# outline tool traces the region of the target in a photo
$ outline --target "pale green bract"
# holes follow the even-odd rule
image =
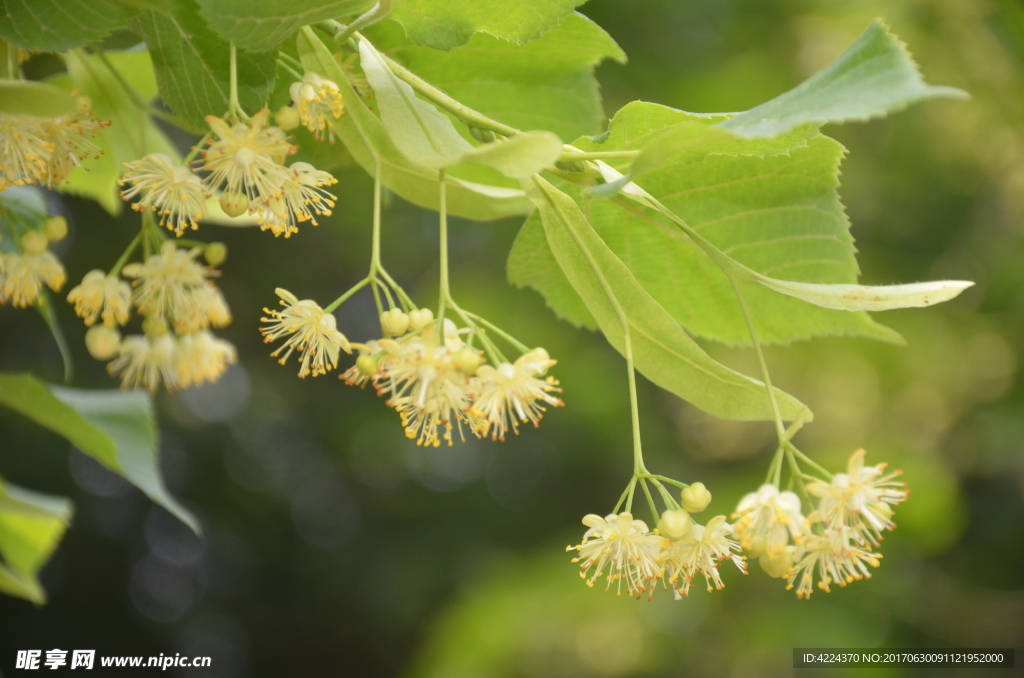
[[[65,114],[73,110],[74,100],[64,91],[50,84],[34,81],[2,79],[0,83],[0,112],[15,115],[33,115],[41,117],[57,117]]]
[[[46,594],[38,580],[38,573],[55,549],[71,520],[73,509],[70,499],[40,493],[16,486],[0,478],[0,576],[0,592],[26,599],[37,604],[46,603]]]

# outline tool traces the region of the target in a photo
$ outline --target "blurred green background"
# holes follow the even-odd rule
[[[504,445],[483,440],[436,450],[419,449],[404,438],[396,415],[370,393],[346,387],[332,375],[303,381],[268,357],[256,328],[276,286],[326,302],[363,276],[369,249],[372,181],[352,166],[339,170],[335,217],[286,241],[250,230],[207,227],[199,236],[230,245],[221,283],[236,319],[223,334],[238,345],[241,361],[216,385],[158,397],[167,483],[203,520],[208,538],[199,540],[141,494],[50,434],[0,409],[0,474],[19,485],[73,497],[78,509],[73,526],[42,577],[51,599],[46,607],[0,596],[0,669],[13,670],[14,649],[95,648],[102,655],[210,654],[214,664],[199,676],[394,676],[456,678],[792,675],[792,647],[1003,647],[1024,645],[1024,395],[1019,382],[1024,310],[1024,10],[1018,0],[593,0],[580,9],[607,29],[630,56],[630,64],[599,67],[608,113],[637,98],[698,112],[744,110],[796,85],[845,49],[876,16],[883,16],[912,50],[929,82],[968,89],[973,102],[931,101],[882,121],[825,130],[848,146],[842,188],[868,285],[948,277],[975,280],[978,285],[942,307],[877,315],[908,338],[907,348],[834,338],[767,350],[777,384],[807,401],[818,417],[797,439],[803,450],[837,468],[856,447],[904,472],[912,492],[873,579],[801,601],[754,566],[749,577],[726,570],[724,591],[638,602],[586,588],[563,548],[581,538],[583,514],[609,512],[630,473],[630,435],[624,364],[602,338],[555,321],[537,293],[508,287],[502,269],[519,221],[452,225],[453,291],[463,306],[492,318],[555,356],[567,405]],[[772,425],[717,422],[641,380],[642,423],[649,469],[688,481],[703,480],[715,495],[708,515],[727,512],[762,480],[771,452]],[[395,199],[385,209],[384,262],[420,303],[431,303],[436,287],[436,216]],[[73,285],[89,269],[113,260],[138,227],[134,212],[113,220],[92,202],[65,199],[73,236],[58,246]],[[30,312],[1,308],[0,370],[30,370],[54,382],[61,379],[60,357],[41,320]],[[115,384],[83,351],[81,322],[62,304],[59,310],[77,353],[77,386],[110,388]],[[359,296],[339,310],[339,328],[356,341],[377,335],[372,298]],[[752,353],[708,347],[730,366],[756,373]],[[878,669],[877,677],[911,673]]]

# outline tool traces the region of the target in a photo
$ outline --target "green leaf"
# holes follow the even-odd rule
[[[905,45],[889,32],[881,21],[876,20],[855,43],[827,67],[795,88],[770,101],[722,122],[721,126],[747,136],[773,136],[806,123],[818,124],[863,121],[905,108],[910,104],[924,99],[940,97],[962,99],[969,97],[966,93],[956,88],[932,86],[925,83]]]
[[[92,100],[94,116],[112,123],[95,142],[105,151],[99,158],[88,161],[85,166],[75,168],[58,188],[61,192],[97,200],[111,215],[119,215],[124,205],[119,195],[117,181],[125,170],[124,164],[150,153],[163,153],[175,159],[179,158],[179,152],[148,115],[141,111],[121,84],[100,58],[73,51],[67,54],[65,59],[69,77],[57,79],[53,82],[70,89],[78,89]],[[143,50],[106,52],[107,59],[143,102],[152,100],[157,94],[156,78],[149,53]]]
[[[133,13],[129,3],[112,0],[0,0],[2,19],[0,23],[0,35],[19,47],[28,50],[63,51],[93,42],[99,42],[115,29],[124,25]]]
[[[764,384],[717,363],[700,348],[661,305],[647,293],[631,272],[592,228],[574,200],[540,177],[522,182],[527,193],[537,206],[547,241],[559,266],[581,297],[608,340],[620,353],[624,352],[624,327],[608,295],[613,295],[625,312],[633,341],[634,362],[638,370],[650,380],[709,413],[722,419],[771,420],[773,415]],[[780,409],[785,420],[800,416],[809,421],[813,416],[807,407],[791,396],[775,389]]]
[[[71,111],[74,106],[74,100],[69,94],[61,89],[50,84],[35,81],[13,80],[0,80],[0,111],[14,115],[31,115],[41,117],[59,117]]]
[[[448,50],[467,43],[475,32],[482,32],[518,44],[524,44],[539,37],[549,28],[574,11],[584,0],[490,0],[483,2],[476,0],[396,0],[390,17],[402,24],[408,36],[413,42],[440,50]]]
[[[418,98],[410,85],[397,77],[386,64],[377,50],[365,39],[359,43],[361,65],[369,83],[374,90],[380,113],[381,121],[395,145],[407,158],[416,164],[433,169],[438,169],[457,164],[463,155],[474,149],[455,129],[450,119],[433,105]]]
[[[450,119],[432,104],[418,98],[411,86],[396,76],[376,49],[365,39],[360,44],[361,63],[365,74],[376,95],[382,122],[396,147],[413,163],[432,169],[442,169],[466,162],[482,164],[493,168],[512,178],[526,178],[553,164],[561,152],[562,142],[555,134],[541,131],[518,134],[504,141],[497,141],[475,148],[458,133]]]
[[[73,511],[72,502],[66,498],[43,494],[15,486],[0,478],[0,562],[0,592],[27,599],[37,604],[43,604],[46,599],[45,593],[38,581],[37,575],[56,547],[70,522]]]
[[[198,533],[200,528],[197,520],[168,493],[160,476],[158,458],[158,438],[150,398],[144,392],[87,390],[46,385],[27,374],[0,374],[0,403],[18,412],[65,438],[79,449],[121,475]]]
[[[173,0],[167,13],[152,11],[143,12],[138,23],[151,54],[161,97],[166,104],[197,131],[207,129],[205,115],[221,116],[228,110],[230,96],[230,45],[207,27],[192,0]],[[276,52],[246,54],[238,59],[238,93],[240,106],[251,114],[264,107],[273,87],[276,76]]]
[[[225,40],[234,42],[240,48],[257,52],[271,50],[303,26],[362,12],[374,5],[374,0],[294,0],[284,3],[277,0],[197,0],[202,14],[211,28]]]
[[[759,276],[758,282],[777,291],[823,307],[849,311],[880,311],[916,307],[926,307],[953,299],[975,283],[967,281],[937,281],[886,286],[830,285],[785,281]]]
[[[345,113],[333,123],[335,131],[357,162],[372,176],[376,171],[376,165],[379,158],[383,183],[403,198],[417,205],[436,210],[438,206],[438,178],[436,172],[412,163],[394,145],[379,118],[374,115],[353,89],[348,79],[329,50],[311,30],[302,30],[297,37],[298,52],[306,70],[314,71],[337,83],[345,95]],[[474,220],[491,220],[530,212],[534,208],[522,190],[481,184],[462,180],[448,176],[446,180],[449,213]]]
[[[709,242],[750,269],[769,276],[816,283],[854,284],[858,271],[846,216],[837,193],[839,163],[845,150],[831,138],[817,135],[797,142],[787,153],[763,157],[711,155],[696,163],[684,157],[648,172],[639,184]],[[585,206],[592,226],[655,299],[692,334],[733,345],[750,345],[749,334],[730,282],[718,265],[670,220],[621,196],[611,200],[590,200]],[[899,343],[900,335],[874,322],[866,313],[851,313],[812,306],[792,297],[783,296],[752,281],[741,282],[760,340],[769,343],[783,343],[815,336],[855,335]],[[515,284],[539,290],[559,314],[580,325],[595,326],[578,304],[564,303],[573,294],[567,282],[549,270],[555,263],[538,232],[541,224],[534,217],[527,221],[509,256],[509,279]],[[641,148],[663,130],[685,122],[701,122],[704,117],[637,101],[618,112],[603,143],[584,138],[573,144],[584,151],[614,151]],[[581,189],[567,186],[562,189],[578,197]]]
[[[467,45],[445,52],[410,44],[393,21],[385,21],[369,30],[380,48],[415,73],[469,107],[518,129],[542,129],[552,131],[564,140],[602,131],[606,121],[598,83],[593,74],[593,68],[605,58],[625,63],[625,55],[612,38],[598,24],[575,12],[534,41],[520,45],[482,33],[475,34]]]
[[[181,505],[167,490],[160,474],[158,454],[159,442],[151,398],[142,391],[98,390],[86,390],[53,386],[49,388],[57,398],[80,413],[92,426],[108,435],[114,442],[117,449],[117,465],[108,465],[145,493],[152,500],[163,507],[197,533],[201,535],[201,528],[195,516]]]

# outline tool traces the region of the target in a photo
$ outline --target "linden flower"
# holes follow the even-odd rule
[[[10,300],[14,307],[23,308],[33,305],[36,301],[44,284],[57,292],[63,285],[66,278],[65,270],[59,260],[49,251],[45,250],[37,253],[27,251],[23,254],[10,252],[0,255],[2,262],[0,269],[2,281],[0,288],[0,304]]]
[[[474,409],[480,414],[481,426],[475,433],[480,437],[486,437],[489,433],[493,440],[504,440],[510,428],[515,434],[519,434],[519,423],[531,422],[536,428],[546,409],[543,405],[562,406],[563,401],[549,393],[562,391],[553,377],[540,378],[554,362],[543,348],[538,348],[521,356],[514,364],[502,363],[495,368],[488,365],[482,365],[475,371],[481,383],[479,392],[474,403]]]
[[[173,310],[173,318],[176,332],[190,334],[211,327],[223,327],[229,325],[232,319],[230,310],[220,290],[209,281],[204,284],[189,287],[181,297],[178,303]]]
[[[283,365],[296,349],[302,356],[298,377],[303,378],[311,373],[313,377],[324,374],[337,366],[340,349],[351,353],[351,347],[346,337],[336,329],[336,320],[333,314],[325,311],[312,300],[298,300],[291,292],[278,287],[275,291],[285,309],[281,311],[264,308],[270,317],[261,318],[268,326],[260,329],[266,344],[286,336],[285,344],[270,354],[275,357],[284,352],[278,362]]]
[[[216,382],[227,369],[230,364],[234,364],[237,359],[235,348],[230,342],[217,338],[209,331],[200,331],[194,334],[185,334],[177,338],[174,354],[174,367],[178,377],[178,385],[183,388],[205,382]]]
[[[878,567],[881,554],[871,552],[858,546],[854,541],[854,532],[849,526],[840,526],[834,529],[827,529],[824,535],[811,534],[807,538],[802,556],[790,572],[787,579],[787,589],[792,589],[799,578],[797,598],[809,598],[812,593],[815,570],[819,576],[818,588],[830,593],[830,584],[835,583],[842,587],[853,581],[872,577],[867,566]]]
[[[54,146],[46,139],[46,132],[42,125],[42,120],[33,116],[19,115],[11,115],[0,112],[0,176],[0,191],[11,185],[35,184],[46,181],[48,159]]]
[[[381,368],[387,361],[387,357],[377,340],[371,340],[363,344],[351,344],[352,348],[356,348],[359,354],[355,364],[338,377],[348,385],[363,388],[380,372]]]
[[[198,220],[207,216],[206,202],[210,195],[199,178],[187,167],[175,162],[167,154],[153,153],[125,165],[130,169],[118,183],[130,187],[121,191],[121,196],[126,202],[140,196],[140,201],[132,204],[134,210],[141,212],[151,209],[159,214],[159,222],[180,237],[187,228],[198,229]]]
[[[112,275],[106,275],[102,270],[96,269],[87,273],[80,284],[73,288],[67,296],[68,303],[73,303],[77,315],[83,318],[86,326],[92,326],[100,316],[105,327],[112,328],[126,323],[129,317],[131,296],[131,287],[125,282]]]
[[[783,552],[791,536],[795,544],[801,544],[806,527],[806,521],[801,512],[801,501],[793,492],[780,492],[776,485],[764,484],[756,492],[747,494],[741,499],[733,516],[735,534],[740,545],[752,556],[766,555],[771,558]]]
[[[148,389],[151,393],[155,392],[162,382],[170,389],[179,387],[179,379],[174,366],[175,360],[175,341],[169,333],[153,338],[143,335],[134,335],[123,338],[118,351],[118,357],[108,364],[107,369],[112,376],[121,376],[122,388],[134,388],[142,386]]]
[[[733,532],[732,526],[727,523],[725,516],[720,515],[711,519],[706,526],[694,524],[685,536],[678,540],[665,540],[659,560],[663,565],[675,592],[676,599],[688,595],[692,579],[697,572],[701,573],[705,578],[707,590],[712,591],[712,581],[716,590],[724,587],[717,563],[728,558],[745,574],[746,570],[744,557],[734,552],[739,550],[738,543],[726,537]]]
[[[172,240],[162,244],[160,253],[152,255],[143,263],[130,264],[123,269],[123,276],[135,278],[133,300],[143,315],[152,316],[171,316],[178,330],[190,332],[207,327],[211,324],[227,324],[231,318],[222,298],[207,279],[208,275],[207,269],[195,261],[203,249],[197,247],[187,250],[177,248]]]
[[[318,141],[324,140],[325,134],[330,142],[334,143],[334,133],[330,120],[339,118],[344,110],[343,99],[337,83],[326,79],[314,72],[306,72],[301,81],[293,83],[290,87],[291,97],[299,112],[301,124],[307,128]]]
[[[904,483],[896,480],[900,472],[885,473],[886,463],[864,467],[865,450],[857,450],[849,459],[847,473],[836,474],[830,483],[817,482],[809,484],[807,488],[810,493],[821,498],[816,514],[831,529],[844,524],[853,528],[857,536],[861,536],[874,545],[880,540],[882,531],[895,529],[895,524],[892,520],[893,511],[890,507],[905,501],[909,494]]]
[[[75,110],[51,121],[45,126],[47,133],[47,141],[51,144],[52,151],[48,159],[48,185],[51,187],[65,180],[70,171],[81,164],[84,159],[97,158],[105,152],[88,138],[98,137],[103,129],[110,126],[111,122],[91,118],[91,103],[87,97],[80,97]]]
[[[231,195],[242,194],[247,197],[252,212],[266,200],[277,193],[288,176],[287,170],[278,159],[295,152],[296,147],[288,142],[283,131],[276,127],[268,127],[269,109],[263,109],[253,117],[248,124],[239,122],[229,126],[223,119],[208,115],[206,119],[217,139],[202,153],[203,161],[202,169],[210,173],[203,182],[213,191],[221,191]]]
[[[582,521],[588,528],[580,545],[567,547],[567,551],[576,551],[580,554],[571,561],[580,563],[582,577],[591,588],[605,573],[607,567],[606,592],[615,584],[617,595],[621,595],[624,581],[627,594],[639,598],[647,591],[651,596],[657,581],[663,577],[663,571],[656,561],[663,540],[656,534],[649,531],[645,523],[624,512],[619,514],[611,514],[603,518],[593,514],[585,516]]]
[[[329,216],[335,203],[334,196],[319,187],[337,183],[333,176],[327,172],[319,170],[306,162],[297,162],[288,168],[288,176],[267,200],[258,220],[262,230],[271,230],[276,236],[283,235],[287,237],[298,230],[295,224],[309,221],[314,225],[319,225],[314,215]]]

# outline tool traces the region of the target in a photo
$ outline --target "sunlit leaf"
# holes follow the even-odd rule
[[[0,35],[19,47],[28,50],[63,51],[93,42],[99,42],[113,30],[124,25],[133,12],[132,4],[115,0],[0,0]]]
[[[38,572],[52,554],[70,522],[73,511],[72,502],[65,498],[40,493],[15,486],[0,478],[0,576],[0,592],[26,599],[38,604],[44,603],[47,597],[37,578]]]
[[[624,352],[625,330],[609,296],[613,295],[626,315],[633,343],[633,352],[636,368],[653,382],[718,418],[747,420],[772,419],[773,415],[764,384],[725,367],[708,356],[656,300],[648,294],[622,261],[612,252],[590,225],[574,200],[541,178],[523,181],[527,193],[537,206],[545,236],[558,264],[593,316],[609,342],[620,352]],[[775,389],[783,418],[793,419],[799,416],[809,421],[813,416],[805,406],[790,395]]]
[[[932,86],[925,83],[904,44],[887,30],[882,21],[875,21],[855,43],[827,67],[793,89],[763,104],[722,122],[721,126],[747,136],[773,136],[807,123],[823,124],[866,120],[900,110],[917,101],[939,97],[963,99],[969,96],[957,88]]]

